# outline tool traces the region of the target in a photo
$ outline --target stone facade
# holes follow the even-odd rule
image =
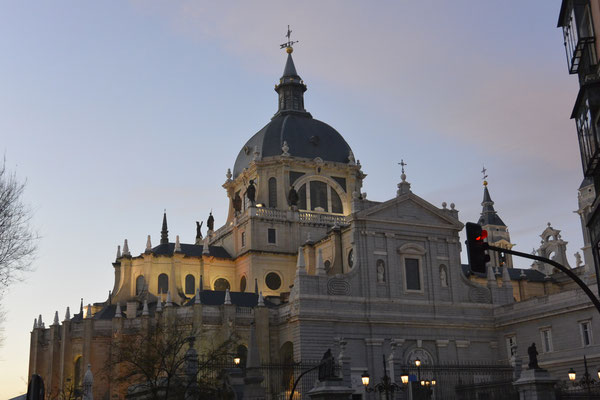
[[[275,144],[253,138],[243,148],[236,163],[235,175],[229,172],[224,186],[230,206],[226,225],[198,236],[195,244],[170,243],[165,215],[160,244],[153,248],[150,242],[144,252],[134,257],[125,245],[113,264],[116,282],[108,300],[81,308],[80,312],[46,328],[39,317],[31,334],[30,371],[44,376],[48,390],[56,392],[69,380],[79,386],[86,366],[92,364],[95,398],[124,399],[126,388],[116,385],[104,367],[115,337],[128,328],[142,327],[153,319],[171,318],[188,319],[202,332],[203,339],[197,341],[198,352],[202,353],[202,343],[217,343],[234,331],[247,348],[252,325],[256,330],[256,344],[261,362],[318,359],[328,347],[351,363],[352,385],[361,394],[360,373],[368,369],[373,377],[382,376],[382,355],[391,363],[409,363],[418,357],[427,365],[456,362],[508,363],[525,356],[526,343],[541,343],[540,365],[562,376],[564,368],[578,365],[584,352],[592,362],[600,361],[594,333],[600,332],[597,314],[585,296],[556,273],[537,281],[531,272],[515,274],[511,258],[490,263],[486,276],[469,275],[461,264],[459,232],[464,228],[455,205],[436,207],[413,192],[404,171],[395,197],[383,202],[368,200],[361,190],[365,173],[349,148],[331,149],[329,143],[345,143],[330,126],[316,124],[300,103],[292,101],[289,110],[283,101],[275,118],[284,118]],[[288,88],[292,100],[306,89],[296,72],[289,52],[285,73],[276,89],[285,98]],[[512,248],[505,224],[493,223],[495,242]],[[589,341],[582,346],[582,323],[588,323]],[[542,343],[549,328],[551,337],[547,349]],[[491,206],[487,187],[484,209]],[[273,126],[269,125],[262,130],[264,139]],[[291,202],[291,187],[299,198]],[[596,279],[588,272],[588,282]]]

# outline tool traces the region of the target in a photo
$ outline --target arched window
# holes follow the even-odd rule
[[[275,177],[271,177],[268,181],[268,206],[272,208],[276,208],[277,206],[277,181]]]
[[[344,214],[344,207],[342,199],[340,195],[343,191],[337,181],[331,182],[329,180],[325,181],[319,178],[311,180],[308,178],[302,178],[297,187],[298,201],[298,209],[321,212],[329,212],[339,214]],[[337,192],[339,188],[340,193]]]
[[[159,294],[163,293],[167,293],[169,290],[169,283],[168,281],[169,279],[167,274],[163,273],[159,275],[158,280],[158,292]]]
[[[214,290],[217,291],[224,291],[228,289],[230,289],[230,284],[228,280],[224,278],[220,278],[216,280],[214,284]]]
[[[298,208],[301,210],[305,210],[307,209],[306,192],[306,184],[304,184],[297,191],[299,199],[298,204]]]
[[[336,191],[331,188],[330,187],[331,197],[331,212],[334,213],[342,214],[343,212],[343,207],[342,202],[339,196]]]
[[[78,356],[75,361],[74,364],[74,389],[80,389],[81,387],[82,371],[82,357]]]
[[[185,279],[185,294],[194,294],[195,292],[195,279],[193,275],[189,274],[188,274]]]
[[[136,295],[139,295],[144,291],[145,287],[145,279],[143,275],[139,275],[136,279]]]

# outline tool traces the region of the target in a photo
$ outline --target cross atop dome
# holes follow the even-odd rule
[[[290,54],[294,51],[292,46],[296,43],[298,43],[298,41],[292,41],[291,39],[291,35],[292,31],[290,29],[290,25],[288,25],[288,27],[287,32],[285,36],[288,40],[287,42],[280,45],[280,48],[283,49],[285,48],[287,53]]]

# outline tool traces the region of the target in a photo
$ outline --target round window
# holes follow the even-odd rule
[[[214,290],[217,291],[224,291],[228,289],[230,289],[230,284],[227,279],[223,278],[220,278],[216,280],[214,284]]]
[[[352,268],[354,264],[354,253],[353,249],[351,249],[348,254],[348,262],[349,268]]]
[[[247,285],[247,281],[245,276],[242,276],[241,280],[240,281],[240,292],[245,292],[246,287]]]
[[[268,274],[267,275],[265,281],[268,288],[272,290],[276,290],[280,288],[281,286],[281,279],[279,275],[276,273],[272,272]]]

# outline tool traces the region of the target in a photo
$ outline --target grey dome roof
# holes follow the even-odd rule
[[[250,163],[254,158],[255,145],[260,153],[259,160],[272,156],[279,156],[283,153],[282,148],[284,141],[288,143],[290,156],[312,159],[319,157],[324,161],[329,161],[343,163],[348,163],[350,147],[341,135],[333,128],[327,124],[313,118],[307,113],[285,113],[277,115],[264,127],[249,139],[238,155],[234,165],[233,176],[237,177]]]

